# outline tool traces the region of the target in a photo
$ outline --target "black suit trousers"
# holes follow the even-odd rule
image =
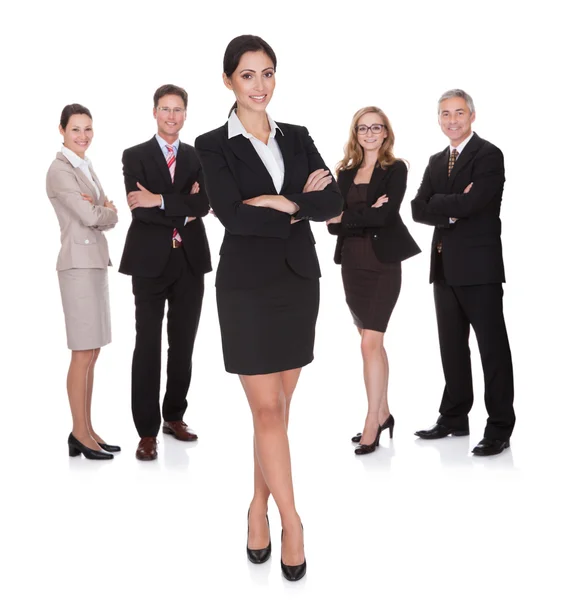
[[[512,360],[503,313],[503,291],[501,283],[464,286],[451,286],[439,281],[434,281],[434,295],[442,363],[446,383],[441,403],[439,422],[452,427],[459,427],[468,424],[468,415],[473,403],[473,390],[469,343],[470,326],[475,331],[484,374],[485,392],[485,403],[488,415],[484,436],[491,439],[508,440],[514,427],[515,417],[513,406],[514,393]]]
[[[187,407],[186,397],[191,379],[193,348],[200,317],[204,288],[204,274],[195,275],[188,263],[182,248],[172,249],[166,267],[159,277],[132,277],[133,292],[135,297],[136,339],[132,365],[132,409],[135,425],[140,437],[157,436],[161,422],[159,397],[160,389],[162,325],[166,300],[168,304],[167,321],[168,350],[166,391],[163,403],[162,413],[164,421],[181,420]]]

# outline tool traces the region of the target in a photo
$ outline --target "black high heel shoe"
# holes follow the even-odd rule
[[[382,428],[379,424],[376,436],[372,444],[367,445],[365,444],[360,444],[355,448],[354,453],[357,455],[363,455],[368,454],[374,452],[377,446],[379,446],[379,440],[382,430]]]
[[[391,413],[386,420],[381,426],[383,431],[389,428],[390,432],[390,438],[394,437],[393,436],[393,430],[395,423],[394,417]],[[352,437],[351,441],[355,443],[359,443],[362,437],[362,433],[358,433],[358,434]]]
[[[120,446],[107,444],[105,443],[99,443],[100,447],[107,452],[112,453],[116,453],[121,451],[121,450]]]
[[[297,581],[301,579],[306,573],[306,559],[299,565],[287,565],[283,563],[283,560],[281,560],[281,568],[283,576],[289,581]],[[283,544],[283,528],[282,530],[281,539]],[[303,531],[303,524],[302,529]]]
[[[271,554],[271,538],[268,545],[268,546],[264,548],[260,549],[252,549],[248,547],[248,540],[247,543],[247,547],[246,549],[248,558],[252,563],[257,564],[261,564],[265,562],[270,558]],[[266,518],[269,528],[269,521],[267,513]],[[248,523],[249,521],[249,511],[248,512]],[[248,533],[249,531],[249,523],[248,525]]]
[[[76,439],[71,432],[68,439],[69,456],[74,457],[78,456],[82,453],[87,459],[96,460],[106,460],[115,458],[112,454],[102,451],[94,450],[89,448]]]

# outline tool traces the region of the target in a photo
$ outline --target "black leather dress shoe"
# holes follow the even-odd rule
[[[116,453],[121,451],[120,447],[116,445],[112,445],[103,443],[99,443],[100,447],[107,452],[112,453]]]
[[[438,439],[446,437],[450,435],[457,436],[465,436],[469,435],[469,426],[459,428],[449,427],[439,423],[436,423],[432,428],[415,432],[415,435],[423,439]]]
[[[505,449],[511,445],[509,441],[494,440],[486,438],[483,438],[472,451],[473,454],[477,456],[489,456],[499,454]]]

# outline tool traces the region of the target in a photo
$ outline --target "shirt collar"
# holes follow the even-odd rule
[[[465,147],[469,141],[470,141],[474,134],[474,132],[470,132],[472,133],[462,142],[457,147],[453,147],[451,144],[449,148],[450,152],[452,152],[452,150],[456,149],[459,155],[462,153]]]
[[[179,137],[172,143],[167,142],[157,134],[156,134],[155,138],[163,151],[167,145],[174,147],[176,152],[178,151],[179,145],[180,142]]]
[[[85,159],[83,159],[67,147],[63,145],[61,149],[61,153],[66,157],[74,168],[79,167],[84,164],[90,167],[90,161],[85,155]]]
[[[238,135],[241,135],[248,139],[255,137],[246,131],[237,115],[235,110],[233,110],[228,120],[228,138],[230,139]],[[269,138],[274,138],[278,129],[283,136],[283,131],[271,117],[267,115],[270,128],[270,133]]]

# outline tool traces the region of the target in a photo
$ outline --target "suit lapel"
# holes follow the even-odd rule
[[[351,187],[357,172],[357,169],[346,169],[348,170],[341,171],[338,177],[338,181],[337,181],[344,203],[344,207],[346,208],[347,203],[346,201],[349,189]]]
[[[150,153],[157,166],[157,167],[161,174],[167,187],[165,191],[173,190],[173,185],[171,179],[171,177],[164,154],[156,138],[154,137],[149,141],[149,145]]]
[[[277,194],[271,177],[265,166],[252,144],[250,140],[241,135],[236,136],[228,139],[228,144],[231,150],[236,157],[243,162],[259,176],[263,179],[267,189],[269,188],[273,194]]]
[[[178,148],[178,152],[176,158],[176,168],[173,186],[175,191],[180,191],[186,185],[190,173],[189,154],[184,144],[180,143]]]
[[[103,203],[104,205],[105,197],[104,192],[100,182],[97,176],[92,168],[90,168],[90,172],[99,190],[99,195],[100,193],[99,199],[102,205]]]
[[[372,206],[377,198],[377,192],[378,188],[386,173],[386,170],[377,165],[373,171],[369,185],[367,189],[367,206]]]
[[[78,177],[87,187],[91,193],[93,199],[96,201],[97,195],[96,196],[96,191],[93,185],[88,178],[83,172],[80,167],[74,167],[74,170]]]
[[[472,159],[476,155],[482,144],[482,139],[474,132],[473,136],[466,145],[461,154],[457,159],[449,177],[449,183],[453,183],[459,171],[463,169]],[[447,153],[447,162],[449,157],[449,150]]]
[[[275,139],[281,151],[284,163],[284,177],[282,185],[282,193],[289,181],[294,167],[294,158],[296,154],[293,136],[291,131],[288,131],[287,135],[285,135],[277,128]]]

